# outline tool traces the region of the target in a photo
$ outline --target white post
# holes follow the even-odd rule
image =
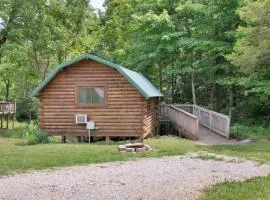
[[[199,111],[198,115],[199,123],[201,120],[201,110],[199,109],[197,110]]]
[[[212,129],[212,125],[211,127],[212,123],[212,112],[210,110],[209,115],[210,115],[209,118],[209,125],[210,129]]]
[[[227,121],[227,126],[226,137],[229,138],[230,134],[230,124],[231,118],[228,118]]]

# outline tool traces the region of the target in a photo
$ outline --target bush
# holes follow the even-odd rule
[[[231,128],[230,133],[230,137],[232,138],[239,139],[239,140],[247,138],[256,139],[270,139],[270,127],[266,128],[267,127],[257,126],[246,126],[239,124],[234,124]]]
[[[24,137],[27,141],[27,144],[32,145],[32,144],[47,143],[49,142],[49,138],[48,134],[41,130],[39,127],[37,122],[31,121],[29,125],[25,128],[24,133]]]
[[[38,108],[38,104],[36,100],[34,100],[27,98],[22,98],[17,100],[17,104],[16,119],[21,122],[29,122],[33,120],[37,119]]]

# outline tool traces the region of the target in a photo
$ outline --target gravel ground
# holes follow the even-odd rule
[[[207,160],[198,159],[193,155],[179,156],[159,158],[141,159],[135,161],[119,162],[82,166],[66,167],[48,171],[35,171],[23,174],[1,177],[0,180],[0,200],[16,200],[14,199],[24,200],[40,199],[47,200],[77,199],[84,200],[121,200],[125,199],[132,200],[148,200],[152,199],[157,200],[178,199],[185,200],[198,199],[204,187],[226,180],[244,180],[256,176],[263,176],[270,173],[270,166],[266,165],[259,165],[250,161],[237,161],[233,158],[225,157],[223,161]]]

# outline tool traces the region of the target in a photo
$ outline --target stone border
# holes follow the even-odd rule
[[[132,153],[140,152],[144,152],[151,151],[152,149],[149,145],[141,143],[135,143],[133,144],[129,143],[124,145],[119,145],[118,147],[118,151],[121,152],[134,152]]]

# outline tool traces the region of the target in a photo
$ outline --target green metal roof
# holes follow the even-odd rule
[[[164,95],[147,79],[141,74],[126,68],[119,65],[105,60],[99,57],[93,55],[87,54],[83,55],[75,58],[58,66],[48,74],[48,75],[39,85],[33,92],[31,96],[32,97],[37,96],[40,91],[58,74],[58,72],[67,67],[77,62],[84,60],[93,60],[108,66],[115,69],[127,79],[143,96],[147,99],[151,97],[160,97]]]

